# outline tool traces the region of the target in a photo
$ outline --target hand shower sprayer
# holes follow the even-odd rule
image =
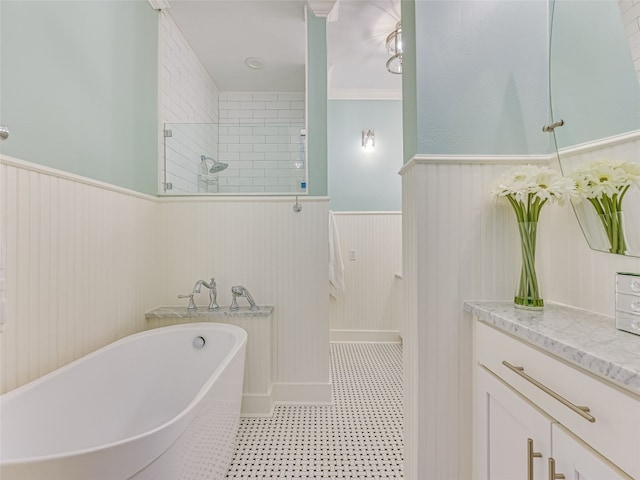
[[[250,305],[250,310],[254,311],[259,309],[248,290],[243,286],[234,286],[231,288],[232,294],[232,302],[230,308],[231,311],[235,311],[239,309],[237,302],[237,297],[245,297]]]

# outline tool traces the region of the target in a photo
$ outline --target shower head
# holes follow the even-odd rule
[[[228,167],[227,163],[220,162],[210,157],[204,156],[206,155],[201,155],[201,160],[204,162],[208,160],[212,162],[212,165],[209,170],[209,173],[217,173],[224,170]]]
[[[212,166],[209,170],[210,173],[216,173],[220,172],[224,170],[228,167],[228,164],[214,160],[214,162]]]

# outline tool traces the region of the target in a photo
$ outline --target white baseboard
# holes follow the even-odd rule
[[[299,404],[332,404],[332,382],[325,383],[273,383],[272,396],[274,403]]]
[[[271,416],[273,412],[273,406],[274,406],[271,394],[243,394],[242,399],[241,416],[253,417],[264,416]]]
[[[270,394],[243,394],[241,416],[248,417],[271,416],[273,412],[273,408],[275,404],[306,405],[328,405],[332,403],[332,382],[325,383],[273,383]]]
[[[330,332],[330,342],[386,342],[401,343],[401,339],[400,332],[396,330],[342,330],[332,329]]]

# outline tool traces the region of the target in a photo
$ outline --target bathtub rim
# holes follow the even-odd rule
[[[180,422],[183,418],[192,413],[193,407],[199,403],[230,362],[246,344],[248,336],[246,330],[238,326],[230,324],[206,322],[194,322],[155,328],[129,335],[101,347],[20,387],[1,395],[0,398],[10,398],[32,389],[61,373],[72,368],[77,364],[87,360],[119,345],[129,343],[142,337],[166,334],[170,330],[187,330],[202,331],[202,328],[217,331],[223,331],[233,334],[234,342],[223,362],[216,367],[191,400],[178,414],[154,428],[133,436],[94,447],[47,455],[3,460],[0,456],[0,467],[12,467],[32,463],[38,463],[52,461],[58,461],[75,456],[95,454],[103,450],[121,447],[128,443],[136,442],[151,436]],[[165,451],[178,438],[173,438],[161,451]]]

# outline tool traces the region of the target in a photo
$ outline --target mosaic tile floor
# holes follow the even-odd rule
[[[338,479],[354,478],[365,479],[403,479],[402,440],[402,350],[399,344],[375,344],[331,343],[331,364],[334,404],[330,406],[276,406],[272,418],[242,418],[238,434],[238,446],[227,479],[305,479],[309,478]]]

